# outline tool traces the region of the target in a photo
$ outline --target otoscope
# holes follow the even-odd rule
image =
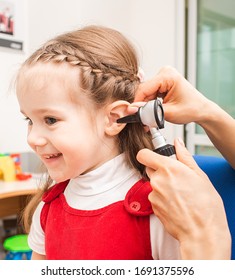
[[[167,156],[171,156],[175,154],[175,148],[172,144],[167,144],[165,139],[161,133],[160,134],[160,129],[164,128],[164,112],[162,104],[160,100],[159,99],[155,99],[146,103],[144,106],[140,107],[136,113],[135,114],[126,116],[121,118],[117,120],[117,123],[141,123],[149,127],[151,135],[152,135],[152,141],[154,148],[154,152],[158,153],[159,154]]]

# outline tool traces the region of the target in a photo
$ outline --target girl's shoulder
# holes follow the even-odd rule
[[[152,207],[150,202],[148,198],[149,193],[153,190],[149,182],[143,179],[142,179],[135,183],[134,185],[127,193],[124,201],[124,205],[126,209],[130,214],[138,216],[147,216],[153,213]]]

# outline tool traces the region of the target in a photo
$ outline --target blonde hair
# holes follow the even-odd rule
[[[106,27],[98,26],[88,26],[81,29],[60,35],[49,41],[39,49],[32,54],[24,63],[19,72],[18,79],[23,68],[29,68],[37,63],[68,63],[74,67],[79,67],[79,85],[82,89],[97,106],[102,107],[108,102],[119,100],[124,100],[130,102],[134,102],[135,93],[140,81],[138,75],[138,62],[136,52],[134,48],[131,44],[120,32]],[[149,133],[145,132],[141,124],[127,124],[123,130],[118,134],[118,142],[120,153],[125,153],[127,161],[130,165],[140,172],[141,175],[146,178],[145,167],[136,160],[136,156],[139,150],[145,147],[152,148],[152,143]],[[26,231],[28,231],[31,223],[33,212],[41,199],[42,195],[50,186],[52,182],[50,176],[43,189],[38,192],[26,207],[23,220]]]

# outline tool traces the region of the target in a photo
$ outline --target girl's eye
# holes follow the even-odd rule
[[[46,124],[51,125],[55,124],[57,121],[58,120],[52,117],[46,117],[45,120]]]
[[[29,123],[28,124],[28,125],[32,125],[33,123],[31,119],[27,117],[26,116],[24,120]]]

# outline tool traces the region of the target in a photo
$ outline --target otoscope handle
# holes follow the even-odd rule
[[[167,145],[158,148],[153,151],[161,155],[167,156],[171,156],[176,154],[175,148],[174,146],[170,144],[165,144]]]

